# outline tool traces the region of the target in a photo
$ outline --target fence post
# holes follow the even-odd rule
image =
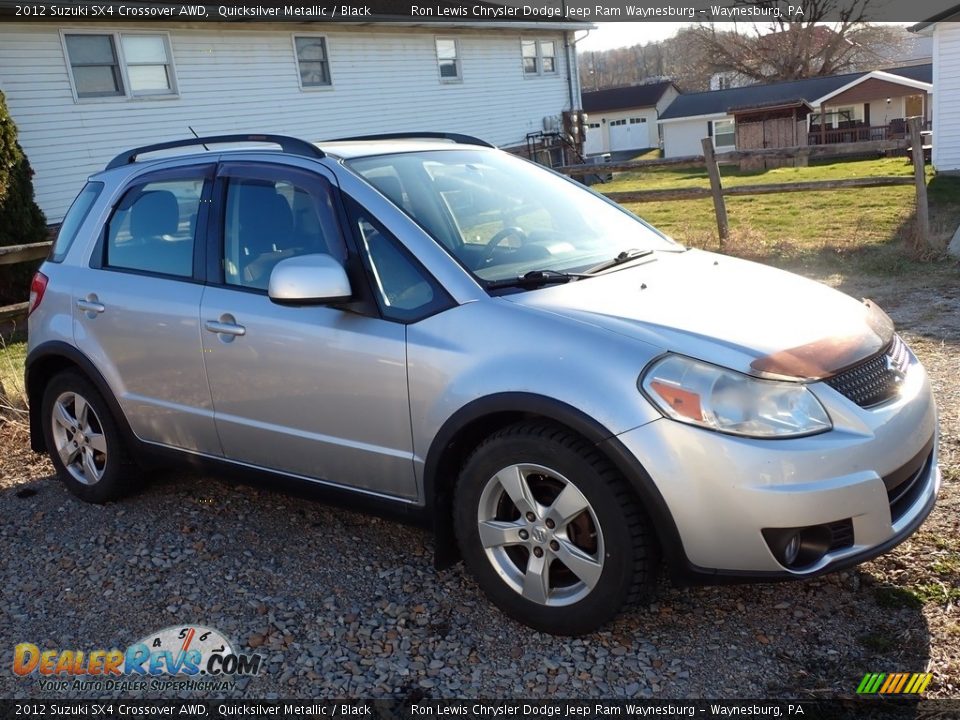
[[[705,163],[710,182],[720,241],[720,246],[722,249],[729,238],[729,230],[727,214],[724,200],[720,173],[718,164],[716,160],[712,138],[707,137],[702,139],[702,145]]]
[[[916,189],[916,237],[914,243],[914,251],[933,250],[930,235],[930,228],[928,202],[925,174],[925,164],[921,128],[921,121],[919,117],[909,119],[909,128]]]

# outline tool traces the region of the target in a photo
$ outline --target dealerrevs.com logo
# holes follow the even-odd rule
[[[168,627],[146,636],[125,649],[42,649],[34,643],[21,643],[15,646],[13,668],[15,674],[22,677],[37,675],[42,690],[144,690],[183,689],[222,690],[231,689],[233,676],[258,675],[264,658],[260,655],[237,653],[230,642],[216,629],[195,625]]]

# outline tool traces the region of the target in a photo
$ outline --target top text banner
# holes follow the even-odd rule
[[[918,23],[934,19],[960,21],[960,15],[942,17],[955,0],[716,0],[689,0],[685,2],[661,2],[645,0],[538,0],[493,2],[485,0],[380,0],[337,2],[275,2],[176,3],[157,0],[124,1],[92,0],[34,1],[0,0],[0,21],[71,21],[264,22],[423,22],[461,23],[470,22],[569,23],[572,30],[577,25],[604,22],[735,22],[762,24],[784,22],[839,21],[852,14],[870,22],[899,22]]]

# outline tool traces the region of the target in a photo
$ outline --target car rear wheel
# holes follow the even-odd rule
[[[43,397],[42,411],[43,427],[48,452],[61,480],[74,495],[88,502],[102,503],[120,496],[132,489],[132,477],[125,447],[105,401],[93,385],[76,371],[65,371],[55,376],[48,385]]]
[[[582,634],[603,625],[626,604],[638,600],[651,589],[655,575],[656,547],[646,521],[627,483],[595,448],[562,428],[547,424],[525,423],[508,427],[485,440],[465,463],[456,489],[454,515],[458,542],[467,565],[489,598],[509,615],[530,626],[554,634]]]

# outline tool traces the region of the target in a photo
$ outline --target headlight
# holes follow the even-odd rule
[[[830,430],[832,424],[824,408],[807,387],[801,384],[763,380],[678,355],[667,355],[647,368],[638,381],[639,388],[667,416],[678,421],[736,435],[765,438],[780,438],[807,435]]]

